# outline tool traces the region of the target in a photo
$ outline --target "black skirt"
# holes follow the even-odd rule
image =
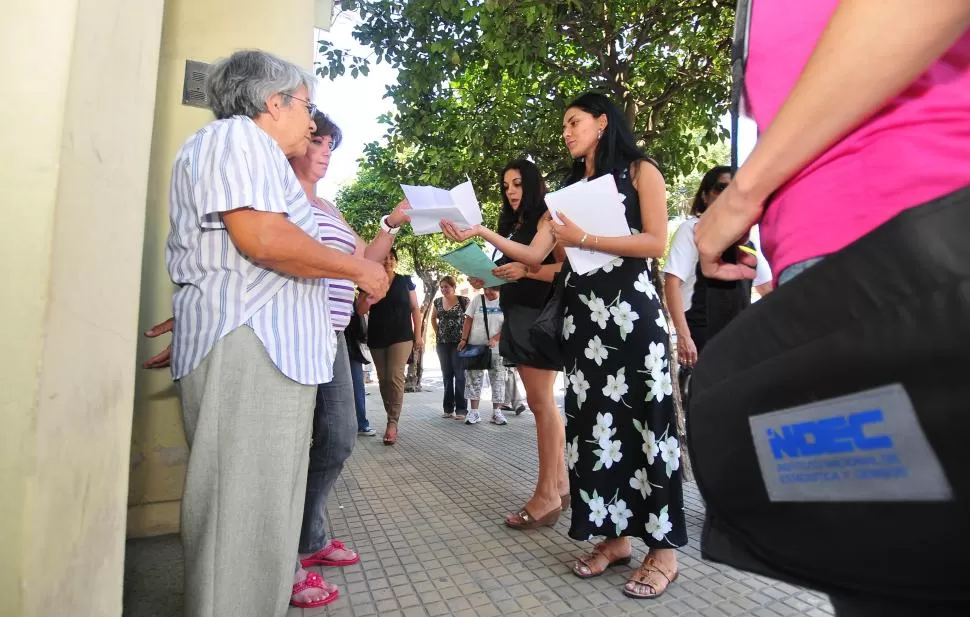
[[[504,320],[500,342],[500,353],[504,361],[508,365],[524,366],[555,371],[561,371],[562,367],[551,364],[543,359],[536,353],[529,336],[529,329],[539,316],[541,309],[515,304],[503,307]]]

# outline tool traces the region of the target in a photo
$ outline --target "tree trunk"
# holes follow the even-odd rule
[[[684,409],[680,394],[678,374],[679,370],[679,365],[676,355],[676,347],[673,342],[674,331],[672,327],[668,336],[668,357],[670,363],[674,405],[675,409],[678,440],[681,448],[681,465],[684,482],[693,480],[692,468],[687,447]],[[663,279],[660,269],[659,260],[653,259],[651,265],[651,278],[660,297],[661,309],[666,320],[670,323],[669,315],[665,300]]]
[[[429,317],[433,299],[437,289],[433,272],[415,271],[422,281],[424,289],[424,295],[421,305],[421,328],[426,346],[429,340],[428,329]],[[423,372],[423,359],[424,353],[414,353],[413,362],[408,365],[405,384],[405,392],[422,392],[421,383]]]

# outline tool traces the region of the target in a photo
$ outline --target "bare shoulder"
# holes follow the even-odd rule
[[[634,185],[639,189],[654,186],[658,184],[665,186],[665,179],[656,162],[651,159],[641,159],[631,163],[630,174]]]

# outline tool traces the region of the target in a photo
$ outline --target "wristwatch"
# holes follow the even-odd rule
[[[400,227],[393,227],[388,224],[387,220],[390,215],[386,215],[380,218],[380,225],[381,229],[392,236],[396,235],[400,231]]]

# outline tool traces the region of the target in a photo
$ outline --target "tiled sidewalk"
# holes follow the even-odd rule
[[[390,448],[381,444],[382,413],[375,387],[368,399],[370,418],[379,436],[361,437],[330,502],[332,534],[360,552],[363,561],[354,567],[323,569],[326,579],[341,588],[340,600],[323,609],[290,610],[289,617],[324,615],[335,617],[374,616],[547,617],[553,615],[612,616],[626,614],[687,617],[831,615],[826,598],[788,585],[701,561],[698,546],[704,507],[694,485],[687,485],[685,494],[690,542],[680,553],[680,576],[661,599],[643,602],[627,598],[619,591],[633,568],[619,567],[598,578],[582,581],[569,572],[572,557],[590,546],[567,538],[567,515],[553,528],[523,533],[503,526],[503,515],[516,510],[530,497],[536,474],[534,419],[529,411],[516,418],[510,413],[507,427],[483,423],[473,426],[440,418],[440,390],[407,395],[398,444]],[[125,615],[129,617],[172,617],[181,613],[181,556],[176,536],[129,542],[126,564]],[[643,558],[643,544],[634,542],[635,561]]]

